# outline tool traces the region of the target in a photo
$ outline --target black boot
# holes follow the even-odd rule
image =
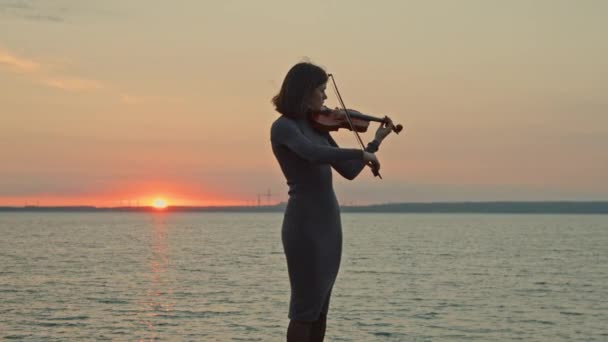
[[[310,322],[294,320],[290,320],[290,322],[287,331],[287,342],[310,342],[311,334],[312,327],[314,322]]]

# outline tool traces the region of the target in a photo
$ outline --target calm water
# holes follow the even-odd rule
[[[1,213],[0,218],[0,338],[33,341],[84,341],[88,340],[147,341],[283,341],[290,292],[280,237],[281,214],[167,213]],[[330,305],[327,341],[608,341],[608,216],[593,215],[343,214],[344,250],[342,266]]]

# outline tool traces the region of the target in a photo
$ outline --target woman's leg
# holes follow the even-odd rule
[[[313,325],[311,333],[311,337],[310,342],[322,342],[324,338],[326,329],[326,325],[327,315],[329,308],[330,299],[332,290],[331,289],[327,295],[322,307],[319,317],[317,321],[313,322]]]
[[[289,323],[287,331],[287,342],[310,342],[311,334],[312,327],[314,322],[295,320],[291,319]]]
[[[310,338],[310,342],[322,342],[324,339],[326,327],[326,322],[327,316],[326,314],[322,312],[318,320],[314,322],[313,323]]]

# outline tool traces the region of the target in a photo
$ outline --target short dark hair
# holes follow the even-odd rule
[[[307,100],[316,88],[327,82],[328,76],[324,69],[309,62],[302,62],[295,65],[289,70],[277,95],[273,97],[272,102],[279,113],[292,118],[300,117],[306,114],[307,110],[305,101]]]

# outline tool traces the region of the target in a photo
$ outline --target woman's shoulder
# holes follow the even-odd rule
[[[271,131],[281,130],[295,128],[293,127],[297,127],[297,121],[284,115],[280,115],[272,124],[271,129]]]
[[[282,115],[272,123],[270,134],[271,132],[271,140],[282,141],[288,139],[301,130],[297,120],[283,115]]]

